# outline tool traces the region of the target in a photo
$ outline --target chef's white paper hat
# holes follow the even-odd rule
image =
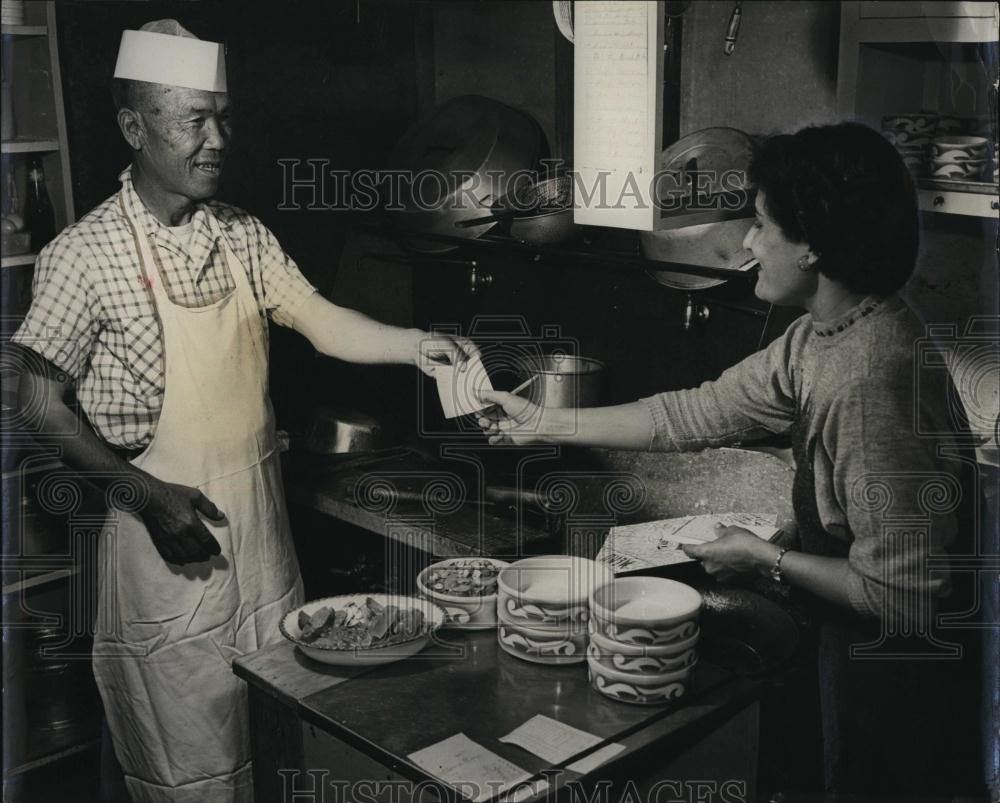
[[[123,30],[114,77],[215,92],[227,92],[225,61],[223,45],[198,39],[175,20],[169,19],[147,23],[139,30]]]

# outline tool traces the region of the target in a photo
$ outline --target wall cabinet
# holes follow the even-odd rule
[[[842,2],[838,82],[838,109],[842,117],[857,119],[879,129],[883,116],[925,110],[964,121],[968,132],[997,141],[998,6],[993,2]],[[992,162],[976,181],[955,181],[918,175],[920,208],[926,211],[996,218],[1000,209],[996,180],[991,180]]]

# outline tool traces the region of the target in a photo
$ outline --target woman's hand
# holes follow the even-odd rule
[[[427,375],[433,377],[437,368],[443,365],[451,365],[466,371],[468,361],[481,353],[470,339],[458,336],[421,332],[417,335],[413,353],[412,362]]]
[[[518,445],[550,442],[545,433],[545,427],[551,424],[556,411],[552,408],[543,408],[520,396],[500,391],[485,391],[480,393],[481,400],[496,405],[477,414],[477,423],[483,430],[491,445],[513,444]]]
[[[778,546],[765,541],[746,529],[734,526],[726,527],[716,524],[719,535],[717,540],[702,545],[683,545],[682,549],[688,556],[701,561],[706,572],[721,581],[729,580],[741,575],[757,573],[766,575],[780,551]]]

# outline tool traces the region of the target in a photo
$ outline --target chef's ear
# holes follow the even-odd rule
[[[123,136],[130,147],[136,151],[142,150],[146,137],[145,123],[140,112],[127,107],[121,107],[117,114],[117,122]]]

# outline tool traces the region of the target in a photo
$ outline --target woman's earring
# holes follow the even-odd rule
[[[809,256],[804,254],[798,259],[797,264],[798,269],[802,271],[807,271],[811,269],[811,265],[809,261]]]

